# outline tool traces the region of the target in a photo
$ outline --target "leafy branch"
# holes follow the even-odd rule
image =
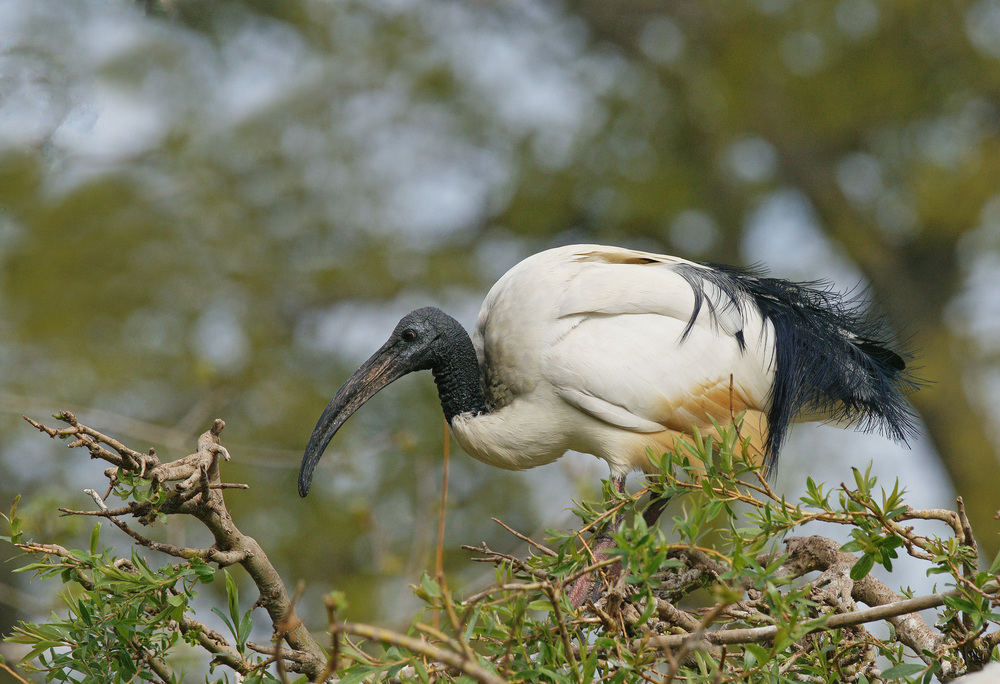
[[[115,681],[180,682],[170,663],[177,646],[188,644],[206,652],[211,669],[225,668],[246,682],[327,681],[473,681],[489,684],[505,682],[870,682],[950,680],[997,658],[1000,639],[1000,558],[979,568],[978,547],[960,499],[955,511],[913,509],[897,485],[886,491],[869,472],[854,471],[854,482],[829,489],[808,479],[805,494],[795,503],[775,492],[746,454],[737,430],[718,428],[719,439],[698,436],[659,458],[662,469],[636,494],[621,496],[606,485],[604,502],[578,504],[581,532],[550,532],[542,543],[498,521],[526,549],[524,558],[477,545],[472,560],[495,565],[495,584],[463,595],[452,590],[442,572],[424,576],[414,591],[427,605],[405,632],[341,620],[344,597],[327,596],[329,648],[324,650],[294,614],[297,595],[291,598],[258,542],[240,533],[226,508],[223,494],[242,485],[221,482],[220,465],[232,457],[220,442],[221,419],[199,438],[196,452],[164,464],[154,452],[138,452],[62,413],[57,416],[67,427],[52,428],[29,420],[38,430],[109,462],[107,493],[89,490],[94,510],[60,509],[63,515],[98,517],[86,550],[26,540],[16,500],[8,517],[11,542],[34,559],[19,570],[75,586],[64,594],[65,611],[40,624],[22,624],[8,639],[30,647],[23,666],[53,679],[107,679],[111,663]],[[227,606],[213,609],[229,634],[211,631],[195,614],[198,587],[237,563],[246,570],[259,594],[254,605],[267,609],[274,637],[269,645],[251,642],[252,610],[242,605],[236,579],[225,571]],[[924,564],[942,585],[923,597],[893,590],[870,573],[877,563],[890,572],[903,553]],[[192,515],[212,532],[214,543],[206,547],[183,547],[154,540],[143,530],[175,515]],[[577,610],[566,597],[566,588],[587,574],[602,586],[600,598]],[[99,544],[104,519],[135,544],[130,557],[118,558]],[[842,545],[825,537],[801,534],[801,526],[816,520],[843,526],[850,541]],[[676,512],[660,527],[648,527],[641,513],[669,498]],[[610,535],[616,546],[598,560],[591,551],[590,534]],[[940,521],[945,535],[918,533],[908,521]],[[156,568],[142,554],[159,551],[174,561]],[[889,637],[875,637],[870,627],[888,622]],[[929,624],[917,612],[937,608],[937,620]]]
[[[581,503],[577,512],[585,529],[600,529],[624,509],[632,519],[611,532],[617,543],[616,557],[595,566],[576,534],[552,533],[544,544],[510,530],[530,551],[525,559],[494,551],[485,545],[466,547],[497,567],[497,583],[462,600],[427,576],[416,590],[430,611],[458,611],[449,634],[431,632],[419,616],[410,631],[425,636],[418,649],[397,633],[332,623],[331,632],[360,636],[383,645],[382,657],[367,656],[340,671],[345,678],[450,680],[466,675],[483,682],[454,660],[472,647],[480,668],[512,681],[754,681],[948,681],[997,657],[1000,558],[984,571],[977,567],[975,540],[959,500],[958,511],[918,510],[906,505],[898,487],[882,491],[870,473],[855,472],[855,487],[844,484],[831,492],[810,481],[805,496],[795,504],[776,493],[746,457],[735,430],[721,430],[721,441],[696,437],[662,459],[662,474],[650,477],[646,489],[623,499],[607,490],[604,505]],[[876,562],[890,570],[900,551],[928,564],[928,572],[940,574],[947,588],[921,597],[898,593],[869,573]],[[577,576],[617,562],[625,567],[606,587],[600,600],[577,613],[562,598],[560,589]],[[668,543],[662,531],[646,527],[639,496],[650,493],[650,505],[665,497],[681,504],[683,512],[672,519],[676,543]],[[820,536],[789,536],[804,524],[819,520],[842,525],[852,532],[845,546]],[[952,536],[920,535],[902,522],[919,519],[943,521]],[[885,621],[891,626],[889,640],[874,637],[868,627]],[[917,613],[932,608],[943,608],[933,627]],[[447,652],[448,659],[432,652],[430,646]]]
[[[295,615],[294,606],[282,581],[257,541],[239,531],[226,506],[222,491],[247,487],[221,482],[220,461],[232,458],[219,439],[225,423],[219,419],[199,438],[195,453],[163,463],[153,450],[141,453],[78,421],[70,411],[54,415],[68,427],[50,427],[26,418],[35,428],[53,438],[69,440],[69,448],[81,447],[113,466],[104,471],[109,488],[103,497],[93,490],[87,490],[98,508],[84,511],[60,508],[64,515],[103,517],[131,538],[136,546],[162,553],[181,561],[155,570],[135,551],[129,559],[113,559],[108,551],[99,549],[99,524],[94,527],[89,552],[25,541],[15,506],[9,518],[12,533],[8,540],[38,560],[20,568],[44,578],[60,577],[64,583],[75,583],[83,589],[83,595],[66,594],[68,616],[42,625],[24,624],[8,640],[33,646],[26,661],[38,661],[30,668],[50,673],[85,672],[91,664],[118,662],[123,669],[115,681],[127,681],[146,668],[161,682],[181,681],[165,662],[167,653],[182,640],[209,652],[213,665],[223,665],[256,682],[269,678],[266,668],[273,659],[260,658],[248,648],[249,612],[236,616],[236,584],[226,572],[230,616],[222,615],[233,635],[229,640],[188,615],[198,584],[212,582],[217,568],[242,565],[260,594],[255,605],[265,608],[274,626],[289,626],[280,632],[288,648],[283,655],[285,669],[315,677],[327,663],[324,651]],[[155,541],[123,520],[129,515],[145,526],[161,523],[174,514],[193,516],[212,534],[214,543],[206,547],[186,547]],[[111,509],[103,499],[115,495],[124,505]],[[87,644],[93,649],[89,661],[82,656],[88,651],[73,644]],[[103,665],[99,679],[107,676],[107,666]]]

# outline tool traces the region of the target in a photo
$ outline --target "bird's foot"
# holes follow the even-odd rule
[[[619,561],[611,565],[591,572],[580,577],[574,582],[567,595],[573,608],[578,608],[584,605],[589,601],[596,603],[599,598],[606,583],[602,581],[602,574],[608,585],[613,585],[621,574],[622,568],[621,562]],[[615,547],[615,541],[606,535],[600,535],[595,541],[592,551],[595,561],[599,562],[610,557],[608,550]]]

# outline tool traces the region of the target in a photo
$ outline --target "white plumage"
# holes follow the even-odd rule
[[[646,448],[659,452],[674,446],[674,439],[695,427],[708,432],[714,420],[727,425],[743,410],[758,451],[763,448],[759,433],[773,377],[774,331],[759,315],[743,316],[715,286],[685,335],[697,305],[690,283],[674,269],[678,264],[704,268],[678,258],[610,247],[580,245],[551,249],[528,258],[509,270],[491,289],[482,306],[472,340],[484,374],[486,399],[492,409],[487,415],[458,415],[451,423],[456,440],[469,454],[494,466],[519,470],[550,462],[570,449],[599,456],[608,462],[614,475],[650,468]],[[747,346],[741,350],[735,334],[742,332]]]

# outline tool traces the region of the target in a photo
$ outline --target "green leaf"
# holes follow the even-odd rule
[[[882,672],[882,677],[887,680],[900,679],[921,673],[926,669],[927,665],[920,665],[912,663],[904,663],[888,668]]]
[[[200,581],[207,584],[213,582],[216,574],[216,569],[212,566],[199,558],[193,558],[188,564],[195,573]]]
[[[598,637],[594,643],[595,647],[601,649],[610,650],[614,648],[616,642],[612,638],[601,636],[603,637]]]
[[[235,580],[229,572],[224,570],[226,586],[228,608],[234,635],[236,636],[235,626],[240,622],[238,599],[238,587]]]
[[[885,517],[890,520],[891,520],[900,516],[907,510],[907,506],[903,505],[904,506],[899,506],[892,509],[885,514]]]
[[[437,599],[441,597],[441,589],[437,582],[436,582],[426,573],[424,573],[421,578],[421,589],[428,598]]]
[[[101,527],[101,523],[99,522],[94,525],[94,526],[90,536],[90,551],[91,555],[97,555],[97,545],[98,545]]]
[[[652,616],[656,609],[656,601],[649,597],[646,602],[646,606],[636,623],[635,623],[637,627],[646,623]]]
[[[252,611],[248,610],[243,616],[239,625],[238,639],[240,647],[244,647],[250,635],[253,625],[252,614],[251,616]]]
[[[1000,573],[1000,552],[994,558],[988,570],[990,575],[995,575]]]
[[[11,534],[9,538],[10,543],[18,545],[21,541],[22,533],[21,529],[22,519],[16,515],[17,508],[20,498],[20,493],[12,501],[9,517],[5,516],[10,526]]]
[[[236,626],[232,622],[229,617],[218,608],[216,607],[212,607],[211,611],[217,615],[223,620],[227,627],[234,636],[235,637],[237,633]]]
[[[386,669],[384,666],[357,666],[348,670],[339,680],[340,684],[357,684],[363,681],[373,674],[378,673]],[[371,681],[379,681],[380,678],[376,677]],[[401,665],[396,669],[401,669]]]
[[[980,607],[967,598],[958,596],[955,597],[949,596],[944,597],[945,604],[954,609],[966,613],[977,613],[980,609]]]
[[[851,579],[856,582],[864,578],[870,572],[874,565],[874,557],[868,554],[865,554],[855,563],[850,572]]]

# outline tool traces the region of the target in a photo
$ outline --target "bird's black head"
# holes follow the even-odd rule
[[[472,346],[468,335],[456,320],[435,307],[424,307],[408,314],[401,319],[385,344],[368,359],[340,388],[319,419],[307,445],[300,468],[298,487],[300,496],[306,496],[310,487],[314,469],[325,449],[342,424],[358,409],[381,389],[406,374],[420,370],[433,370],[441,388],[440,376],[448,374],[441,369],[454,365],[456,357],[467,359]],[[478,387],[477,372],[474,381]],[[475,356],[472,350],[473,365]]]
[[[408,314],[400,320],[387,342],[377,353],[387,352],[393,355],[404,368],[400,375],[417,370],[430,370],[445,357],[448,351],[449,343],[457,329],[465,334],[460,325],[449,315],[434,307],[423,307]]]

